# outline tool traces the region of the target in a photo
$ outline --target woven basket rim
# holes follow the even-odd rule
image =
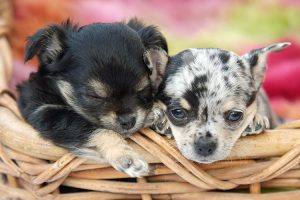
[[[95,178],[101,179],[103,172],[97,175],[103,169],[107,174],[109,171],[114,178],[125,178],[128,176],[113,169],[106,164],[90,164],[86,159],[77,157],[58,147],[60,158],[50,164],[44,159],[30,155],[30,152],[24,150],[29,148],[35,143],[45,143],[48,150],[56,147],[40,138],[35,130],[23,120],[17,108],[16,101],[7,92],[3,92],[0,96],[0,135],[1,139],[0,152],[0,156],[7,170],[6,174],[14,176],[33,185],[40,185],[45,183],[58,186],[62,184],[69,186],[82,188],[105,192],[109,192],[121,194],[150,194],[155,195],[169,193],[189,193],[216,189],[223,190],[229,190],[244,185],[250,185],[255,188],[255,184],[269,181],[278,177],[284,177],[292,171],[298,170],[300,159],[300,121],[295,121],[278,128],[274,130],[270,130],[263,134],[255,136],[245,137],[240,145],[249,148],[245,145],[262,140],[262,144],[266,144],[266,142],[278,141],[287,144],[283,152],[283,156],[275,160],[264,161],[250,160],[241,160],[242,158],[238,156],[238,160],[225,161],[207,165],[193,163],[182,156],[172,143],[150,129],[142,129],[138,133],[131,136],[132,140],[147,150],[153,156],[155,155],[162,164],[155,162],[152,166],[156,169],[148,176],[161,176],[165,174],[160,172],[154,172],[158,169],[168,171],[168,173],[175,174],[186,182],[166,183],[162,182],[156,183],[121,183],[116,184],[105,180],[95,180]],[[222,166],[228,166],[230,162],[232,167],[223,169],[223,173],[231,174],[237,170],[245,169],[250,170],[240,176],[234,177],[224,175],[216,173],[222,171]],[[14,146],[15,142],[8,141],[21,141],[22,137],[29,143],[21,145],[22,149],[18,149]],[[46,189],[42,188],[34,192],[35,195],[40,194],[46,195],[45,191],[49,192],[48,187],[45,185]],[[29,137],[27,133],[28,129],[31,134],[35,135],[36,138]],[[288,144],[285,139],[291,137]],[[260,156],[260,158],[268,158],[269,156]],[[162,189],[152,189],[155,186]],[[39,151],[46,151],[44,147]],[[29,170],[29,166],[36,169]],[[33,140],[38,138],[38,142]],[[22,132],[27,134],[22,135]],[[170,189],[173,187],[177,189]]]

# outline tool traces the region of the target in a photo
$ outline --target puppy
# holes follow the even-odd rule
[[[126,23],[96,23],[80,27],[68,21],[60,25],[52,25],[38,31],[29,39],[26,47],[25,62],[37,55],[39,62],[39,68],[37,72],[31,74],[29,80],[21,84],[18,88],[20,95],[18,105],[24,117],[33,127],[39,131],[42,137],[51,141],[57,145],[67,149],[76,154],[81,156],[103,161],[103,159],[110,163],[113,167],[134,177],[138,177],[148,172],[148,166],[144,159],[133,150],[126,142],[124,138],[146,125],[147,116],[153,117],[150,112],[153,105],[154,86],[157,81],[156,70],[161,62],[156,55],[157,49],[168,51],[165,37],[153,26],[146,26],[135,18]],[[144,61],[144,57],[151,65],[149,69]]]
[[[160,85],[157,98],[165,114],[166,120],[162,114],[154,126],[157,131],[162,133],[169,132],[168,126],[169,126],[179,149],[185,157],[194,161],[202,163],[209,163],[226,158],[230,153],[233,146],[241,135],[256,134],[261,132],[266,129],[275,127],[277,123],[277,119],[272,113],[265,95],[261,86],[265,76],[266,68],[266,60],[268,53],[282,50],[290,45],[290,43],[279,43],[264,48],[252,50],[244,55],[239,56],[232,52],[214,48],[202,49],[189,49],[169,58],[165,52],[161,51],[161,54],[168,59],[164,77]]]

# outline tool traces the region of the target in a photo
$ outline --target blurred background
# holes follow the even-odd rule
[[[259,47],[280,41],[291,41],[293,45],[281,53],[272,53],[268,59],[268,68],[266,80],[264,86],[271,100],[272,107],[280,116],[292,119],[300,119],[300,0],[247,0],[243,1],[233,0],[128,0],[53,0],[49,1],[33,0],[13,0],[14,8],[14,18],[10,40],[13,47],[14,59],[14,72],[11,86],[14,90],[16,84],[27,78],[29,73],[37,69],[36,61],[24,64],[23,57],[26,38],[45,25],[52,23],[59,23],[68,18],[83,25],[94,22],[111,22],[127,20],[135,16],[141,19],[147,24],[156,24],[167,38],[171,56],[187,48],[196,47],[217,47],[233,51],[242,54],[253,48]]]

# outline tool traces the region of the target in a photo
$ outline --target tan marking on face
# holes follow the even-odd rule
[[[165,111],[167,111],[167,106],[161,101],[157,101],[159,102],[156,102],[160,108],[164,110]]]
[[[142,91],[145,87],[149,85],[149,80],[147,76],[144,76],[138,83],[136,86],[136,90],[138,91]]]
[[[90,121],[94,121],[90,116],[83,111],[82,107],[79,106],[74,99],[74,89],[70,83],[66,81],[60,80],[56,82],[60,92],[64,98],[68,105],[70,105],[76,112],[82,116],[83,116]]]
[[[101,122],[105,124],[106,123],[108,123],[112,125],[116,124],[117,116],[115,112],[113,111],[108,112],[106,115],[101,115],[99,119]]]
[[[145,119],[147,115],[149,112],[149,111],[142,108],[137,108],[136,113],[137,113],[136,116],[136,123],[134,127],[132,128],[135,129],[136,127],[143,128],[139,126],[144,125]]]
[[[191,106],[186,99],[182,98],[180,98],[180,102],[179,102],[181,106],[187,110],[191,110]]]
[[[99,81],[95,80],[91,80],[90,82],[89,80],[89,85],[93,88],[97,95],[99,95],[101,97],[108,97],[109,94],[107,86],[103,83]]]
[[[42,111],[49,109],[63,109],[66,107],[62,105],[48,104],[44,104],[40,106],[32,113],[35,114],[36,114]]]
[[[230,110],[231,110],[236,107],[237,103],[234,101],[229,99],[227,100],[226,101],[223,105],[222,111],[224,112]]]

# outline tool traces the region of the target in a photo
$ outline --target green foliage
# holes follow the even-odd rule
[[[260,39],[276,39],[282,37],[284,37],[297,31],[299,34],[300,28],[300,9],[291,5],[277,4],[275,2],[271,3],[263,4],[264,1],[248,1],[252,3],[243,4],[239,4],[233,7],[229,15],[227,27],[242,34],[246,34],[250,37],[254,37]]]
[[[270,43],[283,38],[287,38],[300,39],[300,7],[281,3],[278,1],[268,1],[251,0],[247,1],[237,1],[228,8],[224,14],[224,17],[217,19],[218,23],[210,29],[200,29],[202,31],[191,36],[182,36],[167,34],[168,39],[170,46],[170,53],[174,54],[184,49],[194,47],[217,47],[235,51],[242,51],[249,45],[261,43]]]

